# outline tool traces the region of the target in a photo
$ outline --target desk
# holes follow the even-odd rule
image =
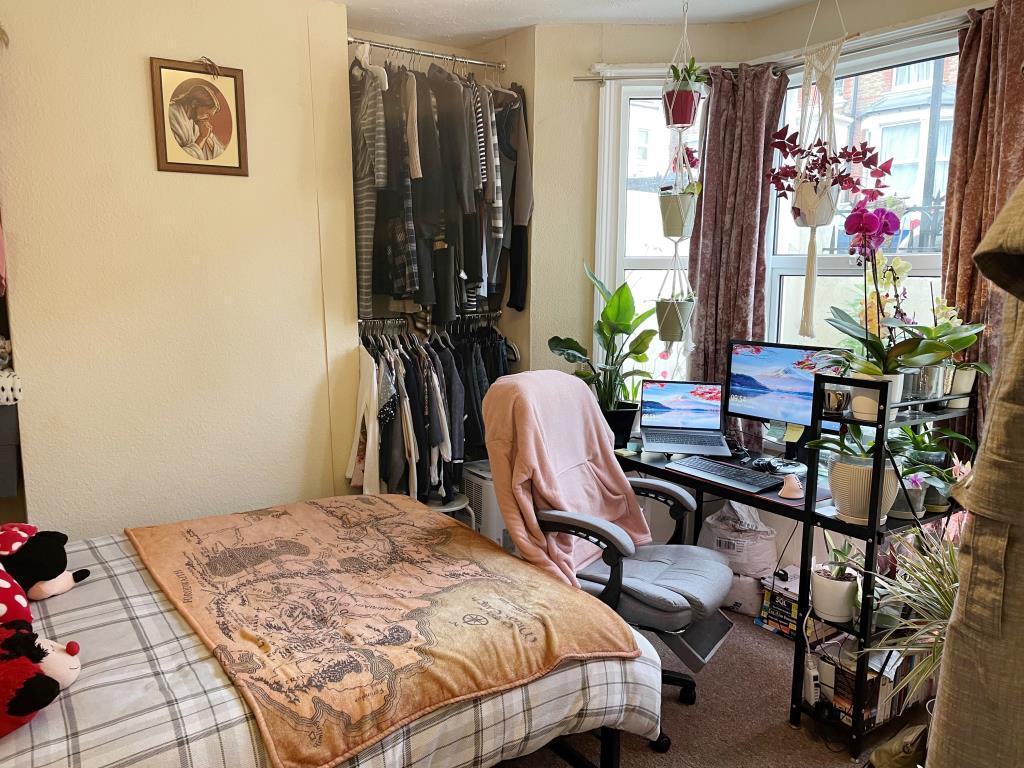
[[[693,543],[697,540],[703,520],[703,507],[705,495],[738,502],[785,517],[797,522],[805,522],[805,499],[786,499],[779,496],[777,490],[771,490],[756,494],[730,486],[724,477],[720,483],[689,475],[666,466],[672,461],[660,453],[626,454],[615,452],[623,471],[640,473],[680,485],[693,490],[697,506],[694,524]],[[823,478],[819,481],[818,502],[831,498],[827,483]],[[683,526],[677,525],[668,544],[683,544]],[[724,462],[744,466],[739,459],[720,459]]]

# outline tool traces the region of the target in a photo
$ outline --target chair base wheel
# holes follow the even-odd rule
[[[680,688],[678,699],[683,705],[695,705],[697,696],[695,686],[684,686]]]
[[[662,732],[657,739],[650,741],[650,746],[653,751],[659,753],[667,753],[671,747],[671,739]]]

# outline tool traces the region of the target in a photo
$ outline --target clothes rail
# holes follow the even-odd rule
[[[503,72],[507,65],[503,62],[495,62],[468,58],[451,54],[445,54],[402,46],[349,36],[348,44],[367,44],[372,47],[429,58],[475,66],[493,68]]]
[[[360,333],[404,332],[410,329],[410,323],[406,317],[391,317],[389,318],[374,318],[359,320],[358,325]]]

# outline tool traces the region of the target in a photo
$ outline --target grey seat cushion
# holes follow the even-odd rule
[[[638,547],[634,556],[623,560],[623,588],[617,611],[628,623],[660,630],[672,631],[679,630],[711,613],[722,605],[732,585],[732,573],[726,557],[717,552],[700,547],[685,545],[648,545]],[[601,559],[580,570],[577,576],[583,589],[594,595],[600,594],[609,579],[610,569]]]

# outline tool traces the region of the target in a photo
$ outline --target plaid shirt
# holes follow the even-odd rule
[[[34,604],[35,630],[45,637],[81,643],[82,676],[29,724],[0,740],[0,765],[22,768],[109,768],[129,766],[152,768],[262,768],[271,765],[253,716],[222,668],[151,578],[130,543],[121,535],[71,543],[67,548],[70,569],[89,567],[92,575],[68,593]],[[542,678],[518,688],[439,709],[398,729],[339,768],[483,768],[536,750],[559,735],[608,726],[650,738],[658,735],[661,699],[660,661],[648,641],[637,635],[643,655],[635,660],[611,659],[566,663]]]

